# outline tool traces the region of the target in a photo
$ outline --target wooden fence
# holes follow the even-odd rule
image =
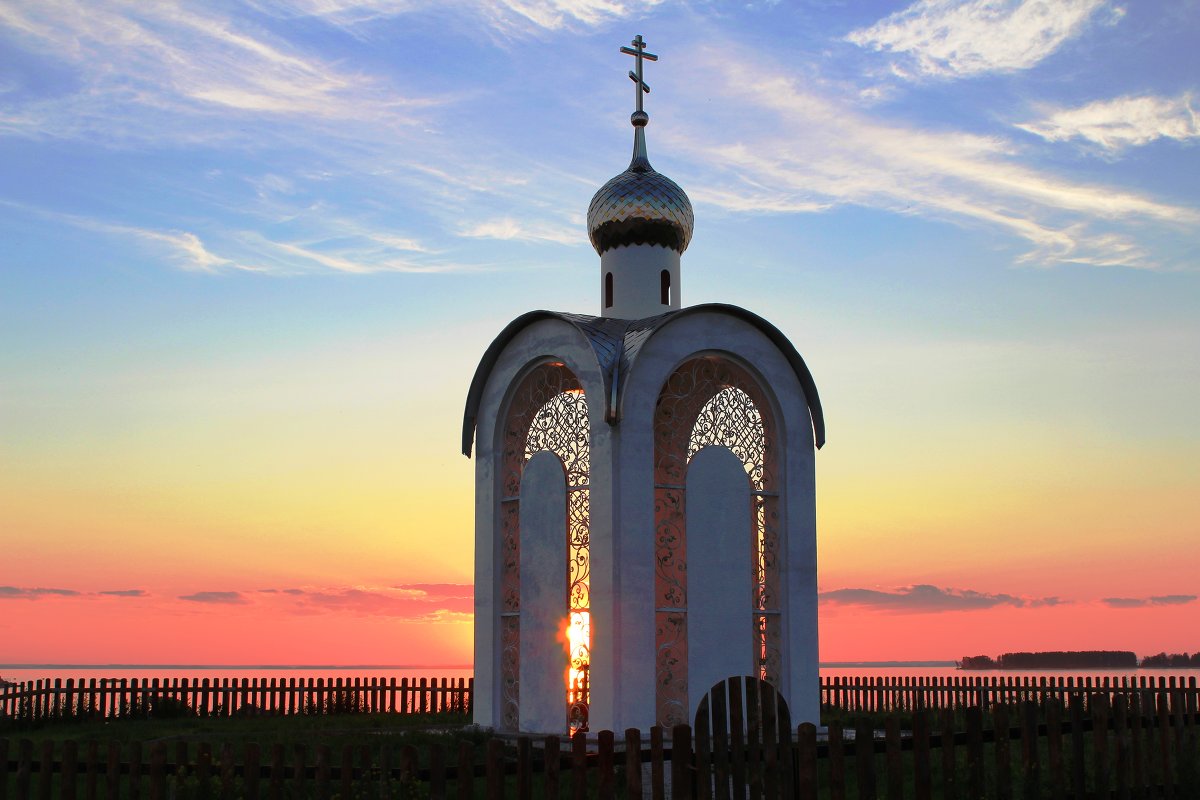
[[[186,742],[116,743],[0,740],[0,800],[20,800],[275,800],[427,797],[431,800],[534,800],[642,800],[781,800],[974,799],[1163,798],[1190,800],[1200,796],[1196,713],[1184,713],[1184,703],[1144,707],[1140,695],[1117,695],[1111,709],[1103,694],[1092,697],[1085,717],[1083,696],[1075,695],[1065,715],[1058,704],[995,707],[995,728],[983,728],[981,708],[970,709],[960,730],[953,710],[914,712],[912,730],[903,732],[899,715],[888,717],[879,731],[864,719],[851,731],[832,725],[824,742],[809,722],[773,742],[750,726],[742,734],[677,725],[667,737],[661,727],[650,730],[648,743],[637,730],[626,731],[622,741],[606,730],[594,736],[492,739],[481,747],[466,740],[417,748],[382,736],[379,746],[337,747],[319,743],[287,750],[280,744],[264,750],[253,744],[213,746]]]
[[[1112,700],[1120,694],[1128,700],[1132,695],[1148,692],[1170,699],[1184,688],[1194,696],[1197,689],[1197,677],[1131,675],[1084,677],[1050,676],[1003,676],[968,675],[964,676],[897,677],[821,677],[821,704],[823,708],[840,710],[852,713],[955,709],[1032,701],[1041,704],[1053,699],[1064,705],[1074,696],[1089,697],[1102,694]]]
[[[246,678],[242,679],[147,679],[140,682],[136,679],[41,680],[0,688],[0,719],[28,721],[68,718],[98,718],[132,716],[144,714],[223,716],[255,714],[313,714],[359,712],[413,714],[450,713],[470,716],[474,679],[421,678],[289,679]]]
[[[36,681],[0,688],[0,719],[40,720],[76,716],[103,717],[135,715],[172,702],[202,717],[255,713],[279,714],[361,712],[470,714],[474,679],[433,678],[277,679],[256,678],[234,679],[105,679]],[[1063,706],[1074,696],[1106,695],[1111,700],[1149,692],[1170,699],[1184,688],[1194,696],[1198,685],[1195,677],[1128,675],[1108,677],[1004,676],[971,675],[946,677],[821,677],[821,708],[849,713],[955,709],[1057,699]]]

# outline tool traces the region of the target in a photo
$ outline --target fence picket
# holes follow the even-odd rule
[[[626,796],[627,800],[642,800],[642,771],[640,731],[636,728],[628,728],[625,732],[625,762]]]
[[[942,786],[942,800],[957,800],[958,796],[957,769],[957,758],[955,744],[955,719],[954,712],[949,706],[941,710],[939,731],[940,735]]]
[[[902,759],[902,748],[900,724],[900,718],[894,715],[887,718],[885,732],[885,756],[887,791],[887,800],[903,800],[904,792],[903,780],[904,774]]]
[[[429,792],[430,800],[446,800],[446,771],[445,752],[442,744],[434,742],[430,747],[429,756]]]
[[[473,800],[475,794],[474,783],[474,747],[469,741],[461,741],[459,747],[457,768],[455,777],[456,781],[457,800]],[[557,746],[555,748],[555,774],[557,774]],[[549,751],[549,741],[547,741],[547,751]],[[546,779],[549,783],[549,772]],[[557,800],[557,793],[554,799]]]
[[[857,778],[857,790],[859,800],[877,800],[875,774],[873,729],[868,718],[862,716],[856,725],[854,746]]]
[[[532,800],[533,792],[533,773],[531,740],[526,736],[520,736],[517,741],[517,800]]]
[[[837,722],[828,727],[828,759],[829,795],[831,800],[846,800],[845,759],[845,754],[842,728]]]
[[[582,731],[577,731],[571,738],[572,745],[571,762],[572,781],[571,792],[572,800],[586,800],[587,778],[586,769],[587,765],[586,754],[586,734]]]
[[[993,712],[995,776],[994,796],[999,800],[1012,800],[1012,778],[1010,748],[1010,731],[1007,705],[1001,701],[995,708]]]

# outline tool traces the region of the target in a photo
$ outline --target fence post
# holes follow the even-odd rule
[[[598,733],[598,758],[599,776],[597,789],[598,793],[598,800],[613,800],[615,789],[614,756],[614,735],[612,731],[603,730]]]
[[[141,742],[134,741],[129,743],[129,777],[127,797],[131,800],[137,800],[140,794],[141,762]]]
[[[93,739],[87,742],[85,773],[85,800],[97,800],[98,790],[98,773],[99,745],[97,741]],[[4,796],[0,793],[0,800],[4,800]]]
[[[119,796],[120,762],[120,744],[115,741],[110,741],[107,746],[105,770],[105,800],[117,800]]]
[[[418,756],[416,748],[410,744],[402,746],[400,754],[400,771],[401,785],[399,792],[401,796],[414,796],[418,793]],[[383,794],[381,800],[393,796],[390,794]]]
[[[942,779],[942,800],[957,800],[958,796],[957,765],[957,758],[955,746],[955,713],[951,704],[947,704],[940,714],[940,732]]]
[[[1093,769],[1096,794],[1107,796],[1109,792],[1109,759],[1108,730],[1108,694],[1103,692],[1093,696],[1091,713],[1093,728]]]
[[[1116,750],[1115,765],[1116,791],[1118,800],[1130,800],[1131,796],[1129,775],[1131,758],[1127,708],[1127,695],[1122,693],[1114,695],[1113,702],[1113,726],[1115,733],[1115,740]]]
[[[762,733],[761,748],[763,755],[764,789],[767,800],[777,800],[780,795],[780,787],[785,784],[781,776],[778,740],[779,727],[776,712],[778,708],[778,701],[774,688],[771,684],[764,682],[759,685],[759,694],[761,706]],[[700,795],[701,800],[705,800],[704,795]]]
[[[222,744],[220,752],[220,800],[233,800],[234,796],[235,760],[232,744],[227,741]]]
[[[885,724],[885,753],[887,794],[888,800],[903,800],[903,780],[902,747],[900,727],[900,718],[898,712],[893,711],[887,718]]]
[[[166,794],[166,772],[165,768],[166,758],[166,743],[160,740],[153,744],[150,751],[149,780],[149,800],[165,800]],[[71,800],[64,793],[62,800]],[[64,773],[64,783],[67,778]],[[71,784],[74,783],[72,774]]]
[[[586,800],[587,790],[586,782],[587,778],[586,773],[587,762],[586,757],[586,734],[582,731],[577,731],[571,738],[572,747],[571,760],[572,783],[571,790],[572,800]]]
[[[434,742],[430,747],[429,754],[429,792],[430,800],[446,800],[446,768],[444,747],[439,743]]]
[[[745,703],[743,710],[745,716],[747,773],[749,781],[749,792],[750,800],[761,800],[763,787],[763,768],[759,738],[760,727],[760,712],[758,682],[752,679],[738,679],[738,685],[745,694]],[[689,750],[691,736],[689,730]],[[690,794],[680,796],[689,798]]]
[[[697,800],[711,800],[713,787],[712,752],[710,736],[710,715],[705,708],[697,716],[697,725],[695,733],[695,743],[697,774]]]
[[[474,747],[469,741],[463,741],[459,743],[458,762],[456,772],[456,782],[457,800],[474,800]]]
[[[651,782],[652,800],[665,800],[664,756],[663,733],[661,726],[656,725],[651,728]]]
[[[1181,793],[1188,791],[1188,779],[1190,775],[1190,753],[1186,752],[1183,708],[1184,704],[1184,693],[1182,688],[1174,689],[1175,678],[1171,677],[1171,705],[1175,747],[1176,783],[1182,789]]]
[[[78,762],[78,743],[73,740],[63,741],[59,800],[74,800],[76,793],[76,782]]]
[[[877,800],[874,749],[874,735],[873,728],[868,718],[864,716],[859,718],[856,725],[854,747],[857,778],[857,790],[859,800]]]
[[[51,790],[53,755],[53,748],[54,744],[52,740],[44,740],[41,744],[38,765],[38,800],[51,800]]]
[[[796,785],[798,797],[805,799],[817,797],[817,753],[816,728],[813,723],[806,722],[799,725],[797,731],[797,781]]]
[[[487,800],[503,800],[505,779],[504,770],[503,743],[500,739],[493,738],[488,740],[486,755],[486,794]]]
[[[691,798],[692,794],[691,789],[692,761],[691,730],[689,726],[683,724],[674,726],[672,730],[672,798]]]
[[[932,786],[930,756],[930,736],[928,712],[921,708],[917,708],[913,713],[914,792],[914,797],[918,800],[932,800]]]
[[[1012,800],[1012,780],[1010,748],[1010,731],[1008,713],[1008,706],[1003,702],[999,702],[993,712],[994,753],[995,761],[995,797],[999,800]]]
[[[846,796],[845,767],[845,753],[842,726],[840,722],[835,722],[828,726],[829,796],[831,800],[845,800]]]
[[[319,800],[329,800],[331,793],[331,769],[332,753],[329,744],[319,744],[316,750],[316,795]],[[258,771],[258,753],[257,746],[254,746],[253,770]],[[247,748],[246,769],[248,774],[251,769],[250,747]],[[247,788],[247,800],[253,800],[250,795],[249,782]],[[257,777],[256,775],[254,792],[257,793]]]
[[[33,750],[33,742],[28,739],[20,739],[18,746],[18,765],[15,784],[16,790],[16,800],[30,800],[31,765]]]
[[[983,717],[982,706],[976,705],[966,709],[967,744],[967,769],[968,795],[971,800],[977,800],[984,795]]]
[[[625,761],[626,795],[627,800],[641,800],[642,794],[642,771],[640,731],[636,728],[627,728],[625,732]]]
[[[542,797],[546,800],[559,800],[560,790],[561,744],[559,736],[549,735],[543,741],[543,770]],[[466,800],[460,795],[459,800]]]
[[[258,800],[259,794],[259,785],[261,774],[260,758],[261,752],[258,744],[251,742],[244,747],[243,768],[243,782],[246,800]],[[326,800],[328,792],[324,795],[320,800]]]
[[[526,736],[520,736],[517,741],[517,800],[532,800],[532,776],[533,772],[532,765],[532,748],[530,739]]]
[[[1045,710],[1047,729],[1047,755],[1050,784],[1051,800],[1064,800],[1065,794],[1065,786],[1064,765],[1062,743],[1062,708],[1056,696],[1045,705]]]
[[[1021,706],[1022,764],[1022,798],[1036,798],[1040,793],[1040,765],[1038,723],[1038,708],[1035,700],[1025,700]]]
[[[270,757],[270,764],[268,788],[268,800],[282,800],[284,792],[283,790],[285,778],[285,752],[283,744],[277,743],[271,746]]]

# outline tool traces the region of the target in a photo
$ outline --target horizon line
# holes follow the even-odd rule
[[[0,665],[0,669],[105,669],[236,670],[260,669],[265,670],[335,670],[358,669],[368,670],[473,669],[473,665],[422,664],[412,665],[349,664],[345,665],[327,664],[159,664],[113,663],[85,664],[81,663],[9,663]],[[874,666],[895,667],[917,667],[954,666],[958,663],[953,660],[883,660],[879,661],[841,661],[819,662],[818,666],[828,668],[870,667]]]

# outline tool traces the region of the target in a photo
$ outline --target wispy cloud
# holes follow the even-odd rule
[[[1037,598],[1026,598],[1004,593],[992,594],[964,589],[943,588],[922,584],[888,590],[849,588],[821,592],[818,599],[822,602],[841,605],[870,607],[892,611],[918,613],[977,610],[1005,606],[1022,608],[1052,606],[1064,602],[1055,597]]]
[[[1117,20],[1124,12],[1106,0],[920,0],[868,27],[852,31],[845,38],[858,46],[903,55],[904,62],[893,65],[897,75],[910,76],[909,65],[920,75],[955,77],[1028,69],[1055,52],[1069,39],[1077,35],[1104,10],[1108,20]]]
[[[98,592],[99,595],[129,598],[134,598],[147,597],[148,593],[142,589],[125,589],[123,590],[107,590]]]
[[[80,595],[80,591],[60,588],[28,588],[9,586],[0,586],[0,599],[28,599],[33,600],[48,596],[69,597],[75,597]]]
[[[308,614],[341,613],[369,616],[381,616],[408,622],[457,622],[471,619],[473,611],[473,586],[456,584],[410,584],[390,587],[354,586],[314,587],[302,589],[263,589],[258,592],[270,595],[287,595],[273,602],[287,603],[286,607],[295,613]]]
[[[298,122],[365,122],[389,128],[413,123],[417,110],[445,101],[440,98],[410,97],[372,76],[350,71],[307,53],[250,22],[213,12],[202,6],[167,3],[133,3],[120,0],[46,0],[38,3],[0,5],[0,24],[31,50],[47,53],[75,67],[79,88],[16,108],[0,109],[0,131],[29,135],[69,136],[87,134],[134,140],[178,137],[177,141],[243,136],[238,124],[245,119],[285,117]]]
[[[1048,111],[1041,120],[1017,125],[1021,129],[1052,142],[1076,139],[1098,146],[1111,155],[1129,147],[1144,145],[1161,138],[1183,141],[1200,138],[1200,114],[1193,108],[1191,95],[1185,94],[1175,98],[1148,96],[1128,96],[1094,102],[1083,106]]]
[[[180,595],[179,599],[191,602],[206,604],[243,604],[249,602],[240,592],[234,591],[201,591],[186,595]]]
[[[1136,598],[1123,598],[1117,597],[1103,598],[1102,603],[1114,608],[1137,608],[1151,606],[1164,606],[1190,604],[1198,599],[1198,595],[1164,595]]]
[[[259,0],[256,4],[260,9],[282,16],[308,15],[321,17],[336,25],[351,26],[381,18],[430,10],[447,10],[474,18],[480,23],[510,34],[523,34],[540,31],[593,27],[612,20],[636,14],[644,14],[663,0],[471,0],[450,4],[437,0],[300,0],[293,2],[278,0]]]
[[[799,83],[789,72],[763,64],[729,64],[715,56],[703,69],[709,90],[724,92],[772,119],[769,124],[741,128],[736,122],[716,134],[697,133],[670,141],[672,150],[688,152],[704,177],[692,197],[736,212],[820,211],[847,203],[999,229],[1032,245],[1020,260],[1035,264],[1074,263],[1145,268],[1161,267],[1141,242],[1147,222],[1184,231],[1200,222],[1200,210],[1163,202],[1119,187],[1079,182],[1022,164],[1019,147],[1005,138],[950,131],[926,130],[864,114],[845,101]],[[692,123],[687,130],[705,132],[713,127]],[[787,136],[764,131],[787,131]]]
[[[0,205],[42,218],[65,223],[78,228],[95,232],[129,237],[154,246],[159,246],[170,260],[182,269],[211,272],[224,268],[258,271],[257,267],[238,263],[231,259],[216,254],[209,250],[197,234],[188,231],[170,230],[158,230],[40,208],[0,198]]]
[[[484,238],[511,241],[511,240],[556,243],[570,246],[584,244],[588,241],[582,230],[542,223],[523,222],[511,217],[504,217],[489,220],[468,226],[460,231],[461,236],[471,238]]]

